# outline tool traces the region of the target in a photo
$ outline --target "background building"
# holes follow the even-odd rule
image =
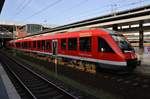
[[[24,25],[20,27],[16,27],[16,31],[15,35],[17,38],[22,37],[29,35],[31,35],[42,31],[47,29],[51,29],[51,27],[43,26],[45,25],[35,24],[27,24],[25,25]]]

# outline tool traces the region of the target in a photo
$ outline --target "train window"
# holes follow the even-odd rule
[[[23,48],[25,48],[25,42],[23,42]]]
[[[23,49],[23,42],[21,42],[21,46]]]
[[[61,48],[62,50],[66,50],[66,39],[61,39]]]
[[[28,42],[25,42],[26,48],[28,48]]]
[[[25,48],[27,48],[27,42],[25,42]]]
[[[27,48],[27,42],[25,42],[25,48]]]
[[[113,50],[104,39],[99,37],[98,40],[98,51],[101,52],[115,52]]]
[[[21,43],[19,43],[19,47],[21,48]]]
[[[26,46],[27,49],[28,47],[28,42],[25,42]]]
[[[17,48],[17,43],[15,43],[15,44]]]
[[[23,42],[23,48],[25,48],[25,42]]]
[[[24,42],[22,42],[22,48],[24,48]]]
[[[16,47],[19,47],[19,43],[16,43]]]
[[[20,42],[20,48],[22,48],[22,42]]]
[[[37,45],[39,50],[41,47],[40,46],[40,42],[42,41],[37,41]]]
[[[28,42],[28,48],[31,48],[31,42]]]
[[[42,50],[45,50],[45,40],[42,40]]]
[[[44,41],[46,42],[46,48],[45,46],[46,50],[51,50],[51,41],[49,40]]]
[[[77,38],[69,38],[68,41],[68,50],[77,50]]]
[[[36,41],[33,41],[33,48],[36,48]]]
[[[91,51],[91,37],[80,37],[80,51]]]
[[[24,48],[24,42],[22,42],[22,48]]]
[[[16,43],[16,47],[19,48],[20,47],[20,43],[18,43],[20,42]]]

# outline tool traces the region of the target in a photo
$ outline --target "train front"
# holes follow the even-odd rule
[[[116,42],[118,46],[121,50],[125,59],[127,63],[127,68],[128,70],[132,70],[137,66],[139,62],[138,61],[136,53],[135,55],[135,50],[134,49],[123,35],[117,34],[112,34],[112,37]]]

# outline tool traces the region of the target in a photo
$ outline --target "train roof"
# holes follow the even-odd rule
[[[106,31],[97,29],[93,30],[86,30],[73,32],[69,32],[57,34],[54,34],[46,36],[40,36],[32,37],[30,38],[34,41],[35,40],[45,40],[59,38],[68,38],[81,37],[92,36],[100,34],[107,34]],[[97,31],[101,31],[102,32],[97,32]]]
[[[117,32],[111,30],[100,28],[95,28],[97,29],[83,30],[70,32],[66,32],[55,34],[44,35],[40,35],[32,37],[31,35],[31,37],[16,39],[18,40],[13,40],[14,42],[18,42],[31,41],[46,40],[50,39],[63,38],[68,38],[79,37],[94,36],[100,35],[111,34],[116,34]]]

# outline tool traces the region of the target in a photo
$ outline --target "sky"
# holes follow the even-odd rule
[[[148,5],[150,4],[150,0],[5,0],[5,2],[2,11],[0,15],[0,20],[5,21],[11,21],[25,23],[35,23],[40,24],[59,25],[63,25],[79,21],[104,15],[112,13],[115,13],[119,11],[128,10],[134,8],[143,6]]]

